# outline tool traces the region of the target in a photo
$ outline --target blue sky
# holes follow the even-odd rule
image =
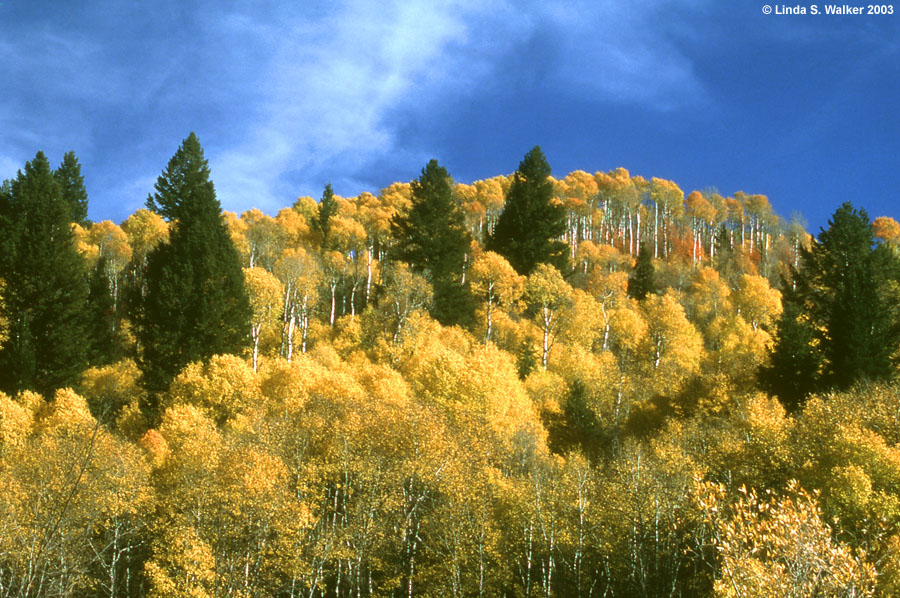
[[[185,136],[195,130],[203,144],[223,208],[238,212],[256,206],[272,214],[303,194],[319,197],[326,182],[345,197],[415,178],[429,158],[436,157],[461,183],[512,172],[528,148],[540,144],[558,177],[576,169],[605,171],[622,166],[637,174],[673,179],[686,191],[714,187],[727,196],[739,190],[766,194],[782,217],[800,210],[814,233],[846,199],[876,215],[900,216],[900,13],[887,16],[763,15],[763,1],[680,0],[590,1],[466,0],[297,1],[239,0],[80,1],[0,0],[0,178],[9,178],[41,149],[57,164],[66,150],[77,152],[90,198],[90,218],[120,221],[142,205],[155,180]]]

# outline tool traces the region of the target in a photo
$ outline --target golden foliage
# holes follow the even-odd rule
[[[173,381],[161,404],[166,408],[181,405],[191,405],[201,409],[219,423],[223,423],[255,405],[261,393],[259,379],[252,367],[245,360],[233,355],[215,355],[207,363],[195,362],[188,365]]]
[[[873,596],[876,576],[874,568],[855,555],[847,546],[832,539],[831,530],[822,520],[814,495],[806,492],[795,482],[790,482],[785,496],[779,497],[770,494],[761,498],[755,491],[743,488],[736,498],[728,502],[721,487],[705,486],[700,504],[712,527],[715,545],[722,561],[722,571],[715,584],[715,595],[726,597],[754,596],[775,598],[785,596]]]

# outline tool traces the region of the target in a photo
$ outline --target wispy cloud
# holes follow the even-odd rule
[[[591,4],[539,3],[517,6],[504,2],[438,2],[420,0],[377,3],[357,1],[343,4],[338,10],[317,20],[280,15],[277,25],[265,25],[254,19],[232,23],[257,35],[280,40],[258,83],[262,113],[245,140],[215,157],[214,166],[220,195],[228,206],[258,205],[268,210],[281,206],[294,194],[315,194],[338,171],[357,181],[365,181],[366,167],[386,160],[416,165],[431,155],[428,147],[397,147],[397,132],[405,116],[435,104],[451,105],[461,97],[498,85],[516,85],[526,73],[510,72],[509,65],[527,70],[528,65],[515,57],[519,52],[542,64],[543,74],[568,93],[621,102],[640,102],[654,109],[672,109],[689,97],[695,101],[702,87],[684,55],[678,52],[664,31],[653,30],[645,19],[637,18],[627,9],[596,8]]]
[[[379,4],[351,2],[332,14],[314,21],[286,18],[267,34],[281,39],[259,81],[260,118],[249,132],[248,138],[215,159],[216,182],[225,203],[239,205],[256,204],[268,209],[284,205],[287,193],[313,192],[309,187],[321,188],[327,175],[338,163],[349,175],[387,153],[398,152],[393,134],[398,123],[386,121],[388,112],[409,99],[427,102],[446,82],[428,77],[433,70],[441,70],[448,44],[465,40],[464,7],[457,3],[441,5],[431,2],[398,2]],[[308,189],[290,189],[286,187],[299,179],[307,181]],[[265,31],[257,21],[246,25],[257,33]]]
[[[252,4],[184,4],[176,0],[160,0],[151,12],[139,5],[88,3],[65,15],[39,13],[0,26],[0,73],[15,91],[0,100],[0,119],[5,130],[0,155],[30,157],[40,147],[53,154],[75,148],[88,177],[103,187],[89,190],[94,198],[122,212],[138,207],[150,190],[136,187],[157,176],[179,141],[194,129],[205,145],[219,195],[226,208],[239,211],[255,205],[272,212],[301,194],[317,195],[326,181],[346,183],[348,194],[385,183],[374,171],[387,164],[412,175],[435,152],[426,139],[412,145],[399,137],[409,119],[427,120],[431,112],[452,111],[460,99],[503,87],[526,95],[529,86],[542,85],[599,102],[629,103],[657,111],[672,110],[703,95],[703,86],[686,54],[678,50],[674,19],[652,21],[660,8],[683,7],[693,0],[644,0],[621,7],[597,2],[482,0],[347,0],[343,2],[295,5],[261,0]]]

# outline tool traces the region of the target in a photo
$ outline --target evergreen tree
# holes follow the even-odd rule
[[[313,221],[313,226],[322,236],[322,244],[323,248],[328,247],[328,239],[331,229],[331,220],[338,210],[338,205],[333,192],[332,186],[329,182],[325,187],[323,194],[318,206],[318,211]]]
[[[70,151],[65,154],[59,167],[53,174],[61,190],[62,199],[69,209],[69,217],[71,221],[83,226],[87,225],[88,198],[80,166],[74,152]]]
[[[628,280],[627,292],[629,296],[641,301],[649,294],[656,292],[655,273],[651,252],[645,244],[641,244],[637,259],[633,271]]]
[[[446,169],[440,166],[436,160],[431,160],[423,169],[420,178],[411,183],[412,194],[411,207],[406,214],[396,216],[391,223],[392,234],[395,240],[395,256],[411,265],[414,271],[424,275],[434,288],[434,300],[432,304],[432,316],[445,325],[460,323],[470,319],[474,306],[472,299],[461,284],[465,259],[470,243],[462,211],[452,195],[451,179]]]
[[[550,179],[551,169],[539,145],[535,147],[526,154],[514,176],[506,195],[504,208],[498,220],[493,235],[488,239],[487,249],[503,255],[520,275],[529,275],[539,263],[551,263],[563,272],[566,268],[567,256],[565,243],[557,240],[566,233],[566,216],[564,206],[552,202],[553,185]]]
[[[798,285],[800,291],[811,307],[811,317],[816,324],[826,364],[824,375],[826,384],[844,389],[860,379],[874,380],[890,378],[893,370],[893,357],[900,346],[900,328],[889,298],[890,289],[889,280],[896,277],[896,258],[885,248],[875,248],[873,228],[865,209],[855,210],[850,203],[844,203],[834,214],[827,230],[823,230],[812,247],[801,254],[802,269]]]
[[[106,258],[101,255],[89,279],[89,293],[86,309],[87,325],[91,342],[89,360],[92,365],[106,365],[112,363],[118,356],[119,345],[116,332],[118,320],[115,305],[109,289],[110,281],[106,269]]]
[[[142,349],[140,360],[145,387],[153,394],[164,390],[175,375],[190,362],[204,360],[215,354],[237,353],[246,347],[251,312],[244,284],[239,255],[225,226],[203,151],[195,135],[191,133],[170,161],[155,185],[156,193],[148,198],[147,206],[174,222],[169,242],[160,244],[149,254],[146,272],[146,292],[137,315],[137,336]],[[151,403],[147,408],[151,417],[156,417],[155,405]]]
[[[895,356],[900,348],[900,316],[897,311],[896,281],[900,279],[900,263],[894,253],[884,246],[875,246],[872,225],[865,211],[845,202],[836,212],[811,248],[802,250],[800,268],[795,274],[796,292],[785,290],[785,307],[778,329],[770,367],[761,372],[763,381],[790,407],[795,407],[812,390],[832,388],[846,389],[857,381],[887,379],[893,374]]]
[[[524,380],[537,368],[538,360],[538,355],[537,350],[531,342],[527,340],[523,340],[520,344],[517,354],[517,358],[516,365],[518,374],[520,379]]]
[[[800,300],[787,284],[783,284],[783,310],[774,335],[775,345],[768,365],[761,369],[759,377],[761,386],[778,397],[787,410],[795,413],[803,403],[808,395],[816,390],[822,365],[822,357],[815,340],[815,331],[810,321],[804,314]]]
[[[87,355],[84,314],[88,291],[84,262],[75,249],[70,222],[70,209],[43,153],[39,152],[0,194],[0,279],[5,281],[5,308],[9,327],[7,340],[0,350],[0,390],[12,394],[25,389],[34,389],[49,397],[55,389],[74,384],[87,363]]]

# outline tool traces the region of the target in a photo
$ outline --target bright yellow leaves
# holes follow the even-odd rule
[[[279,322],[284,310],[284,287],[276,276],[261,268],[244,268],[245,284],[250,300],[252,314],[251,319],[251,336],[253,345],[252,362],[254,371],[258,370],[258,360],[260,336],[264,326],[273,326]]]
[[[782,311],[781,294],[778,290],[770,287],[768,281],[763,277],[746,274],[741,277],[738,290],[733,297],[733,301],[740,315],[751,325],[754,331],[762,327],[769,329],[773,326],[776,319],[780,316]]]
[[[90,368],[83,375],[80,387],[94,415],[101,421],[108,424],[114,421],[128,404],[136,404],[143,394],[140,384],[140,371],[133,360],[123,360],[110,365]]]
[[[260,395],[259,379],[252,367],[239,357],[231,355],[218,355],[212,357],[207,364],[196,362],[189,365],[176,377],[163,401],[163,406],[189,405],[200,409],[216,422],[222,423],[255,406]]]
[[[30,433],[33,419],[32,413],[27,408],[0,391],[0,456],[9,451],[21,446]]]
[[[0,559],[4,571],[3,588],[27,595],[39,587],[42,594],[70,595],[101,590],[110,595],[122,595],[119,577],[122,561],[142,543],[146,516],[152,509],[153,496],[149,486],[149,471],[138,447],[115,438],[93,420],[83,399],[68,388],[57,392],[52,403],[45,403],[38,395],[24,394],[13,400],[0,394]]]
[[[650,376],[654,383],[654,387],[666,394],[673,392],[687,379],[698,371],[703,349],[702,341],[700,335],[687,319],[683,308],[671,292],[661,296],[656,295],[650,296],[643,302],[643,310],[646,318],[647,332],[642,350],[646,365],[651,369]]]
[[[493,252],[485,252],[476,259],[469,272],[470,282],[472,292],[482,303],[485,327],[485,343],[490,343],[492,335],[494,313],[500,308],[508,308],[514,305],[523,292],[523,279],[503,257]]]
[[[162,217],[155,213],[145,209],[140,209],[135,212],[123,222],[121,228],[127,236],[127,240],[132,252],[135,263],[142,264],[146,263],[146,258],[150,251],[160,243],[168,240],[169,232],[169,226]]]
[[[805,491],[794,481],[789,485],[785,496],[759,496],[756,491],[743,488],[736,498],[726,498],[721,488],[707,485],[700,503],[712,527],[716,547],[722,560],[721,572],[715,584],[715,595],[725,597],[756,596],[763,598],[779,598],[785,596],[873,596],[876,576],[873,566],[863,562],[848,546],[832,539],[831,530],[821,519],[815,496]]]
[[[535,270],[526,280],[524,299],[534,314],[533,318],[542,333],[542,366],[546,370],[550,351],[555,341],[562,324],[562,317],[561,312],[572,303],[572,289],[565,281],[558,270],[549,264],[539,264]]]
[[[882,216],[876,218],[873,223],[875,237],[883,242],[895,245],[900,245],[900,223],[890,217]]]

